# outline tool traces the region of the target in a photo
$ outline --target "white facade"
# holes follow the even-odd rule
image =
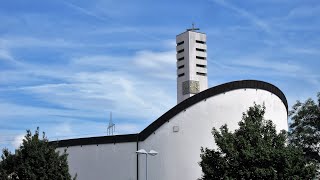
[[[176,54],[177,62],[177,103],[179,103],[195,94],[205,90],[208,88],[207,69],[207,54],[206,35],[195,31],[189,30],[177,36],[176,39],[177,47],[176,45],[177,56]]]
[[[130,142],[128,143],[113,143],[107,144],[89,145],[71,146],[67,148],[69,169],[70,174],[73,176],[77,173],[77,180],[136,180],[136,171],[137,157],[135,153],[136,146],[136,142]],[[63,150],[66,147],[58,149],[63,152]]]
[[[139,147],[148,150],[153,149],[159,152],[159,156],[150,157],[148,163],[149,175],[149,179],[156,180],[176,180],[180,179],[187,180],[195,180],[201,177],[202,172],[198,163],[200,162],[200,147],[216,148],[213,137],[211,133],[213,127],[219,128],[223,125],[227,123],[230,130],[236,129],[243,113],[255,102],[259,104],[265,103],[266,109],[265,118],[273,120],[279,130],[283,129],[288,130],[287,119],[287,111],[282,101],[276,96],[267,91],[252,89],[240,89],[215,96],[198,103],[193,106],[188,108],[177,115],[165,124],[144,141],[139,143]],[[139,170],[143,180],[144,178],[144,157],[139,157]],[[179,132],[173,132],[173,126],[179,126]]]
[[[153,180],[195,180],[201,177],[202,172],[199,164],[201,147],[216,148],[213,136],[211,132],[213,127],[219,128],[226,123],[231,131],[236,129],[242,117],[242,113],[247,111],[249,107],[258,104],[264,104],[266,108],[265,118],[272,120],[278,130],[288,130],[287,119],[287,101],[283,93],[276,87],[266,82],[251,80],[237,81],[224,84],[208,89],[206,51],[206,34],[195,32],[194,28],[177,36],[177,98],[178,104],[156,120],[141,132],[136,134],[126,135],[84,138],[58,141],[58,152],[67,149],[69,166],[71,175],[78,174],[78,180],[145,180],[146,164],[146,156],[135,154],[138,149],[154,150],[160,153],[156,156],[148,156],[148,179]]]
[[[211,132],[213,127],[218,128],[225,124],[228,124],[229,129],[233,130],[238,127],[237,123],[241,120],[242,114],[255,102],[258,104],[265,104],[266,108],[265,118],[273,120],[278,130],[284,129],[288,130],[287,121],[287,111],[286,106],[282,100],[276,95],[268,91],[259,89],[237,89],[206,98],[193,105],[188,107],[175,115],[165,123],[159,127],[150,135],[145,140],[137,142],[130,142],[71,146],[66,150],[69,154],[68,160],[71,174],[78,173],[78,180],[86,180],[91,179],[100,180],[104,179],[113,180],[137,180],[137,172],[140,180],[145,180],[145,156],[141,155],[137,158],[135,151],[142,148],[148,151],[152,149],[158,151],[158,155],[153,157],[149,156],[148,161],[148,178],[154,180],[175,180],[179,179],[188,180],[194,180],[201,177],[201,169],[198,164],[200,161],[200,147],[216,148]],[[173,132],[173,126],[179,126],[179,132]],[[61,147],[59,150],[65,149],[65,147]]]

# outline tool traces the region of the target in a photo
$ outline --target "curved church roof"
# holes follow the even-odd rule
[[[253,80],[243,80],[239,81],[235,81],[223,84],[210,88],[195,95],[181,102],[165,113],[147,127],[142,131],[140,133],[134,134],[121,135],[107,136],[93,137],[73,139],[69,139],[57,141],[53,141],[50,143],[57,143],[58,148],[59,147],[80,146],[85,145],[117,143],[128,142],[136,142],[143,141],[153,133],[165,123],[184,110],[201,101],[213,96],[224,93],[234,90],[241,89],[259,89],[268,91],[274,94],[279,97],[285,106],[288,113],[288,105],[287,100],[285,96],[281,90],[275,86],[269,83],[261,81]]]

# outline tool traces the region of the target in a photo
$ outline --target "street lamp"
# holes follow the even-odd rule
[[[148,155],[155,156],[159,153],[153,150],[150,150],[148,153],[145,149],[141,149],[135,152],[139,155],[142,154],[144,154],[146,155],[146,180],[148,180],[148,169],[147,171],[148,161],[147,163],[148,160],[147,159]]]

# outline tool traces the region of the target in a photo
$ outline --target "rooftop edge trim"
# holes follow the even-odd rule
[[[285,96],[281,90],[275,86],[269,83],[261,81],[255,80],[243,80],[239,81],[235,81],[223,84],[210,88],[195,95],[183,101],[172,108],[161,116],[142,131],[137,134],[130,134],[109,136],[89,137],[85,138],[71,139],[52,141],[49,143],[55,144],[59,147],[79,146],[86,145],[92,145],[118,143],[143,141],[147,138],[165,123],[184,110],[188,108],[201,101],[213,96],[224,93],[234,90],[243,89],[257,89],[269,91],[279,97],[285,106],[288,114],[288,105],[287,100]]]

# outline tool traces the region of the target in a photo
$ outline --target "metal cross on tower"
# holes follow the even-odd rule
[[[192,24],[192,28],[186,30],[188,31],[192,31],[201,30],[199,28],[195,28],[195,24],[193,22]]]

